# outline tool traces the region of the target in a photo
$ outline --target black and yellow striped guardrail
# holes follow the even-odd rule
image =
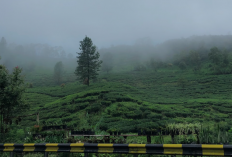
[[[70,143],[72,144],[64,143],[59,143],[29,144],[14,144],[6,143],[4,144],[0,144],[0,152],[59,152],[82,153],[107,153],[138,154],[142,154],[177,155],[186,155],[215,156],[228,156],[232,155],[232,145],[222,145],[188,144],[107,144],[101,143],[103,144],[85,143]]]

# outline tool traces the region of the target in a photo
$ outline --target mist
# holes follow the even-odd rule
[[[4,36],[9,43],[13,42],[21,45],[26,44],[35,43],[48,44],[52,46],[60,45],[68,52],[75,54],[79,47],[79,41],[83,39],[86,35],[90,37],[98,48],[106,48],[112,45],[133,45],[138,38],[151,37],[153,44],[158,44],[170,39],[185,38],[194,35],[226,35],[231,32],[231,7],[232,2],[228,0],[222,1],[217,0],[193,1],[186,1],[182,0],[174,1],[154,1],[150,0],[142,1],[137,0],[119,1],[108,1],[104,0],[100,2],[85,2],[87,1],[70,2],[44,1],[33,1],[25,0],[12,3],[5,1],[0,2],[0,30],[0,37]]]
[[[53,69],[56,62],[63,61],[67,68],[71,71],[75,70],[77,52],[79,52],[79,42],[86,36],[90,37],[101,55],[109,52],[114,55],[114,64],[121,67],[128,63],[132,65],[141,63],[151,58],[165,62],[171,62],[176,54],[185,51],[204,49],[206,51],[213,46],[230,49],[231,41],[231,11],[230,7],[231,1],[206,0],[187,1],[182,0],[174,1],[154,1],[150,0],[144,1],[133,0],[123,1],[110,1],[92,2],[80,1],[76,2],[38,1],[31,1],[28,0],[11,3],[5,0],[0,2],[0,37],[4,37],[1,41],[5,48],[1,53],[1,63],[7,66],[9,70],[16,66],[21,66],[28,72],[37,66],[42,66],[48,69]]]

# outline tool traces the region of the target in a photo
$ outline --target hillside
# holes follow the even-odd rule
[[[232,109],[231,110],[232,102],[231,98],[232,84],[232,74],[226,75],[214,75],[198,73],[194,73],[188,70],[184,71],[161,69],[157,72],[146,71],[144,72],[133,72],[104,74],[100,75],[98,82],[93,83],[89,86],[82,85],[77,82],[69,83],[63,88],[59,86],[49,86],[29,88],[26,94],[27,100],[31,105],[31,110],[24,114],[40,112],[40,122],[44,121],[48,123],[61,122],[66,122],[68,126],[72,127],[76,129],[89,128],[97,125],[103,130],[118,128],[125,132],[135,132],[140,128],[156,128],[160,126],[164,126],[167,122],[194,122],[211,123],[223,121],[228,122],[228,126],[231,125]],[[29,127],[35,124],[35,118],[28,117],[23,120],[21,124]]]

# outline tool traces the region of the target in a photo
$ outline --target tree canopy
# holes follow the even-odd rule
[[[90,38],[86,36],[83,40],[84,41],[80,41],[80,48],[78,48],[82,51],[79,53],[77,51],[78,57],[77,55],[78,61],[77,59],[78,66],[76,67],[75,74],[77,75],[77,79],[81,82],[85,81],[83,83],[89,86],[89,81],[97,78],[98,72],[101,65],[102,61],[99,60],[100,55],[97,51],[96,53],[96,47],[97,46],[93,45],[91,38]]]

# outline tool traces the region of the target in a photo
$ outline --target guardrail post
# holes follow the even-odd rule
[[[197,132],[197,144],[200,144],[199,135]]]
[[[84,157],[88,157],[88,153],[84,153]]]
[[[123,136],[124,138],[124,142],[126,143],[127,136]]]
[[[10,157],[14,157],[14,152],[10,152]]]
[[[174,144],[175,143],[174,138],[175,135],[174,132],[171,132],[172,144]],[[176,157],[176,155],[171,155],[171,157]]]
[[[151,136],[149,134],[147,137],[147,144],[151,144]]]
[[[110,143],[110,141],[109,136],[104,136],[104,138],[103,138],[105,141],[105,143]]]
[[[45,152],[44,155],[44,157],[48,157],[48,152]]]
[[[173,145],[174,143],[174,134],[171,134],[172,142]]]

